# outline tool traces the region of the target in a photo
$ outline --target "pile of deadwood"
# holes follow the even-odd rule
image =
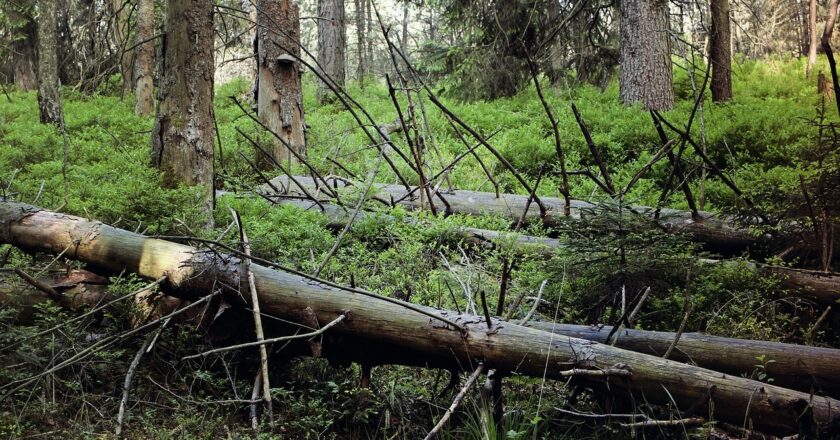
[[[750,341],[686,333],[681,335],[669,360],[661,357],[678,336],[672,333],[632,330],[617,331],[615,345],[604,344],[612,329],[536,322],[523,326],[496,317],[469,315],[414,304],[322,280],[228,248],[197,247],[148,237],[91,220],[53,212],[17,202],[0,200],[0,241],[30,252],[46,252],[85,262],[100,273],[132,273],[157,282],[167,295],[195,302],[220,294],[233,306],[249,307],[250,296],[239,292],[255,292],[261,312],[322,330],[323,340],[308,353],[342,363],[356,362],[366,367],[394,364],[466,371],[519,375],[562,380],[574,379],[576,383],[603,389],[604,383],[614,397],[674,406],[688,420],[713,420],[776,435],[805,434],[831,437],[840,431],[840,378],[835,367],[840,364],[840,350],[760,341]],[[547,219],[556,214],[555,200],[541,200],[547,212],[533,211],[529,198],[503,195],[486,201],[481,193],[457,192],[446,196],[449,212],[495,213],[517,219],[525,212]],[[70,304],[80,295],[95,295],[101,278],[87,273],[83,289],[78,281],[29,280],[34,287],[15,292],[0,283],[0,300],[30,302],[49,297]],[[680,213],[669,213],[666,228],[689,231],[701,240],[750,242],[763,239],[744,233],[728,220],[710,215],[701,219],[680,217]],[[349,221],[356,213],[322,201],[303,200],[291,194],[293,186],[310,184],[309,195],[322,192],[311,180],[296,177],[297,183],[278,178],[272,185],[282,186],[287,194],[262,194],[278,202],[318,206],[337,223]],[[838,296],[836,276],[804,272],[789,281],[819,300],[832,303]],[[772,384],[747,379],[760,355],[775,361],[766,365],[766,373],[776,381]],[[377,197],[398,200],[405,188],[377,187]],[[527,246],[559,246],[552,240],[520,237],[517,242]],[[497,232],[464,229],[463,235],[492,240]],[[411,208],[412,197],[399,201]],[[644,420],[643,424],[653,425],[664,421]],[[780,268],[765,267],[777,274]]]

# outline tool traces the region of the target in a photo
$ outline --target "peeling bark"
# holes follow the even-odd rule
[[[212,225],[213,193],[213,159],[214,155],[213,92],[214,59],[213,48],[213,2],[209,0],[168,0],[165,27],[166,33],[163,44],[163,64],[156,118],[152,134],[152,163],[163,172],[165,184],[172,187],[182,184],[199,187],[202,195],[201,208]]]

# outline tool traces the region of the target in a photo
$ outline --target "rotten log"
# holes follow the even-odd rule
[[[529,195],[501,194],[497,198],[495,193],[463,190],[452,190],[435,194],[438,199],[454,213],[470,215],[495,215],[517,222],[521,217],[527,222],[542,221],[548,226],[557,226],[565,219],[564,212],[565,203],[562,198],[548,197],[539,197],[547,211],[545,217],[541,217],[539,206],[528,202]],[[693,218],[691,212],[661,208],[658,222],[654,217],[655,209],[650,207],[628,205],[625,209],[641,213],[667,231],[691,234],[695,239],[715,248],[729,251],[743,249],[760,242],[768,240],[770,236],[757,236],[747,228],[737,225],[734,219],[705,211],[699,211],[697,217]],[[393,200],[408,209],[415,210],[421,209],[419,191],[415,191],[411,196],[406,196],[408,192],[405,187],[397,185],[377,184],[374,187],[377,197],[383,200]],[[595,204],[578,200],[571,200],[570,215],[573,219],[584,219],[596,208]],[[295,185],[288,185],[288,177],[280,176],[270,180],[275,187],[289,188],[292,194],[298,194]],[[312,194],[318,194],[316,184],[310,177],[295,177]],[[351,186],[347,181],[332,178],[329,182],[333,189]],[[270,197],[275,192],[266,184],[259,190],[265,195]]]
[[[37,278],[38,282],[51,288],[59,293],[58,303],[62,306],[72,309],[98,304],[105,296],[107,279],[91,272],[84,270],[73,270],[52,272]],[[11,272],[8,277],[0,277],[0,309],[15,309],[17,313],[12,322],[23,324],[29,324],[34,321],[36,306],[52,299],[49,294],[15,277]]]
[[[407,303],[313,278],[289,269],[275,270],[255,264],[252,268],[263,312],[285,319],[292,319],[306,307],[311,307],[320,323],[328,323],[344,313],[349,317],[331,330],[339,334],[363,338],[397,347],[401,351],[451,360],[453,364],[470,368],[478,362],[484,362],[488,368],[530,376],[561,379],[572,369],[610,370],[622,365],[632,372],[631,377],[609,377],[612,392],[628,391],[643,394],[646,401],[653,403],[673,403],[684,408],[698,404],[697,399],[710,393],[715,418],[740,424],[747,420],[758,429],[775,433],[786,433],[830,428],[840,421],[840,401],[808,394],[648,355],[636,353],[602,344],[554,334],[493,319],[489,331],[483,317],[456,313]],[[188,299],[206,295],[223,286],[244,286],[245,274],[240,258],[144,236],[78,217],[50,212],[30,205],[0,200],[0,243],[8,243],[25,250],[57,253],[113,272],[127,271],[152,280],[166,276],[161,289]],[[365,347],[343,346],[351,357],[363,357]],[[229,302],[238,303],[244,298],[233,291],[227,295]]]

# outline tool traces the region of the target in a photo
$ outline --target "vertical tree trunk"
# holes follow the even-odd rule
[[[838,12],[838,7],[840,7],[840,0],[831,0],[828,10],[828,16],[825,25],[824,31],[821,40],[821,45],[826,55],[829,65],[832,78],[832,83],[838,112],[840,115],[840,82],[838,82],[838,75],[836,63],[831,45],[830,44]]]
[[[63,117],[60,96],[60,83],[58,71],[57,28],[58,0],[37,0],[38,10],[38,99],[41,123],[63,124]]]
[[[366,0],[354,0],[355,11],[356,15],[357,46],[358,62],[357,76],[358,76],[360,87],[364,90],[364,77],[366,73],[366,51],[365,47],[366,43],[365,27],[365,8]]]
[[[373,6],[372,5],[372,0],[362,0],[365,5],[366,23],[367,34],[369,38],[366,48],[367,50],[367,60],[366,65],[369,74],[373,75],[375,71],[374,66],[374,57],[373,52],[375,35],[376,35],[375,26],[373,26],[372,13]]]
[[[731,67],[731,40],[729,8],[729,0],[711,0],[710,5],[711,24],[710,35],[710,52],[709,57],[712,69],[710,86],[713,102],[725,102],[732,99]]]
[[[405,54],[407,54],[408,38],[409,14],[409,4],[406,0],[403,5],[403,13],[402,28],[400,46],[400,50]]]
[[[817,7],[816,0],[809,0],[809,22],[808,29],[809,45],[807,65],[806,69],[806,73],[809,77],[816,62],[817,56],[817,48],[819,43],[817,36]]]
[[[641,102],[647,110],[664,110],[672,108],[674,104],[674,96],[672,80],[668,11],[668,0],[621,0],[620,8],[620,96],[623,103],[628,104]]]
[[[111,0],[110,4],[113,22],[111,25],[113,44],[117,51],[120,55],[119,60],[122,83],[122,91],[123,95],[129,94],[134,88],[133,61],[131,52],[121,52],[130,46],[127,41],[130,34],[129,12],[132,5],[122,0]]]
[[[36,73],[36,52],[35,47],[37,35],[36,34],[36,25],[31,16],[18,10],[24,8],[21,6],[9,5],[8,12],[10,20],[17,22],[21,21],[26,22],[19,30],[23,37],[14,41],[11,46],[11,54],[14,84],[21,90],[26,91],[36,89],[38,85]]]
[[[831,0],[831,1],[828,7],[828,14],[825,25],[824,31],[821,39],[821,43],[823,46],[830,45],[831,39],[833,34],[833,30],[836,22],[838,11],[838,6],[840,3],[836,0]]]
[[[208,221],[212,223],[213,191],[213,78],[214,74],[213,39],[213,0],[169,0],[167,4],[162,54],[162,75],[159,91],[159,101],[152,137],[152,163],[163,171],[166,186],[175,186],[181,184],[199,186],[202,193],[202,209],[208,216]]]
[[[258,116],[266,126],[281,137],[295,151],[302,154],[305,149],[303,108],[299,64],[297,60],[300,56],[300,33],[299,10],[297,4],[291,0],[257,0],[258,92]],[[279,162],[292,160],[292,155],[283,142],[274,139],[269,152]],[[273,166],[273,162],[260,155],[258,162],[262,168],[268,169]]]
[[[137,5],[136,46],[135,83],[136,87],[135,92],[136,99],[135,108],[135,114],[144,116],[149,114],[154,110],[153,85],[155,48],[154,33],[154,0],[138,0]]]
[[[345,83],[345,48],[346,42],[345,19],[344,0],[318,0],[318,61],[325,75],[332,80],[334,84],[343,87]],[[320,102],[325,102],[333,99],[333,94],[328,86],[323,82],[319,80],[318,85],[318,98]]]

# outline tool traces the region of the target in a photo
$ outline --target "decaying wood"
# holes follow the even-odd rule
[[[48,287],[59,294],[57,301],[64,307],[73,308],[98,304],[105,298],[107,279],[85,270],[75,270],[68,272],[53,272],[36,279],[38,283]],[[0,277],[0,309],[15,308],[18,314],[14,317],[14,322],[26,324],[33,322],[35,314],[35,305],[43,303],[51,299],[50,295],[43,290],[35,287],[27,282],[10,277]]]
[[[254,264],[252,268],[262,310],[276,317],[293,320],[302,308],[311,307],[320,322],[330,322],[343,314],[349,316],[328,333],[367,340],[369,344],[347,345],[330,348],[350,359],[363,362],[369,352],[388,348],[395,363],[409,363],[412,356],[445,362],[455,369],[470,368],[480,362],[493,369],[537,377],[562,378],[565,371],[576,369],[608,370],[621,364],[631,371],[631,377],[609,377],[610,389],[619,396],[630,392],[643,393],[645,401],[690,406],[712,389],[713,413],[717,419],[743,424],[745,417],[758,429],[774,432],[798,432],[800,428],[811,429],[823,428],[840,419],[840,401],[786,389],[776,386],[584,340],[519,326],[493,318],[489,331],[482,317],[403,303],[356,289],[346,288],[287,269],[277,270]],[[203,297],[220,286],[233,286],[244,292],[246,282],[241,259],[144,236],[78,217],[51,212],[26,204],[0,201],[0,243],[7,243],[29,251],[64,252],[65,257],[82,261],[109,271],[127,271],[152,280],[167,275],[160,288],[184,298]],[[233,304],[242,304],[243,297],[232,291],[226,299]]]
[[[742,249],[770,238],[763,236],[757,236],[746,228],[738,226],[733,219],[708,212],[699,211],[695,220],[690,212],[670,209],[661,209],[658,225],[668,231],[690,233],[698,240],[720,249]],[[524,216],[526,222],[541,221],[540,207],[528,203],[528,195],[502,194],[497,198],[495,193],[460,190],[454,190],[447,192],[441,191],[435,196],[442,201],[445,200],[452,213],[471,215],[496,215],[515,222]],[[416,190],[413,195],[418,197],[405,197],[408,192],[403,186],[380,184],[374,187],[377,192],[377,197],[383,200],[392,200],[409,209],[420,209],[420,200]],[[542,220],[549,226],[559,225],[564,219],[565,202],[562,198],[539,197],[547,211]],[[586,218],[597,206],[591,203],[572,199],[570,209],[570,216],[574,219]],[[286,184],[289,179],[285,176],[280,176],[272,180],[275,186],[290,188],[292,195],[300,195],[295,188]],[[317,194],[315,182],[310,178],[301,176],[295,178],[312,193]],[[647,215],[654,221],[654,208],[635,206],[627,206],[628,211],[633,210]],[[350,185],[342,180],[334,179],[329,182],[335,188],[346,187]],[[273,194],[271,188],[267,186],[260,189],[267,195]]]

